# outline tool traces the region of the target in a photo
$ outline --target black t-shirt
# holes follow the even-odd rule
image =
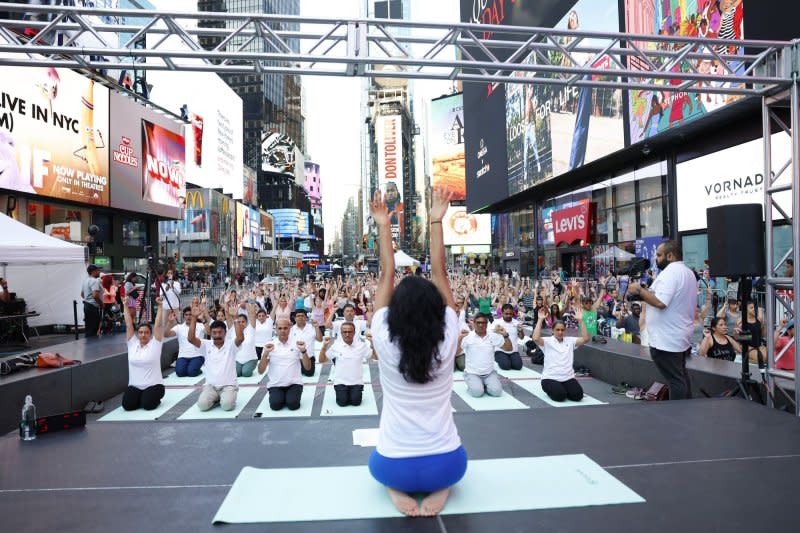
[[[712,334],[712,347],[708,350],[707,355],[710,358],[721,359],[731,361],[735,361],[736,353],[731,342],[729,340],[727,344],[719,344]]]

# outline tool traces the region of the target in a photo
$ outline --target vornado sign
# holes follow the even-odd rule
[[[763,142],[761,138],[753,141],[685,162],[677,165],[678,231],[689,231],[707,228],[706,208],[726,205],[764,202],[764,193]],[[781,168],[791,157],[791,140],[785,132],[772,135],[773,171]],[[791,192],[787,191],[776,195],[779,206],[791,216],[792,212]],[[792,170],[790,165],[777,180],[776,185],[786,184],[790,183]],[[778,220],[783,218],[779,211],[773,208],[773,217]]]
[[[401,116],[397,115],[378,116],[375,124],[378,155],[378,185],[381,191],[386,192],[386,202],[391,214],[391,222],[393,238],[398,241],[402,241],[403,233],[403,180],[402,123]]]

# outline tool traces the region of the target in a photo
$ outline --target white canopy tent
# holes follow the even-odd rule
[[[401,250],[397,250],[394,255],[395,267],[398,268],[403,268],[413,266],[417,266],[421,263],[414,259]]]
[[[4,235],[0,242],[0,270],[8,282],[9,291],[26,301],[28,311],[35,311],[41,314],[28,320],[29,325],[36,326],[55,324],[70,324],[74,322],[72,301],[78,299],[78,319],[82,324],[83,310],[80,297],[81,284],[86,274],[86,265],[83,247],[54,238],[0,213],[0,235]]]

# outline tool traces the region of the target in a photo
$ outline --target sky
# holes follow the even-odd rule
[[[362,78],[343,78],[328,76],[302,76],[307,155],[320,166],[323,202],[323,222],[326,233],[326,250],[341,222],[348,198],[357,195],[361,177],[360,123],[364,115],[361,109]],[[353,19],[360,17],[360,7],[365,0],[300,0],[301,16],[310,17]],[[411,0],[411,20],[423,22],[459,22],[459,0]],[[422,130],[421,139],[425,138],[425,115],[430,99],[450,92],[451,82],[427,80],[414,82],[416,121]],[[151,0],[157,8],[175,11],[196,11],[196,0]],[[300,30],[316,30],[307,26]],[[418,171],[418,179],[424,179]]]

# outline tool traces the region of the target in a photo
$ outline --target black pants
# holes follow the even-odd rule
[[[554,401],[562,402],[568,399],[572,401],[578,402],[582,400],[584,394],[581,386],[575,378],[564,382],[548,379],[543,379],[541,383],[543,391]]]
[[[667,383],[669,391],[669,400],[692,399],[690,378],[686,366],[686,360],[691,351],[681,352],[669,352],[657,349],[651,346],[650,349],[651,358]]]
[[[362,403],[363,385],[351,385],[351,386],[340,384],[334,386],[336,397],[336,402],[340,407],[344,407],[348,405],[357,406]]]
[[[314,376],[315,372],[315,356],[311,356],[313,357],[310,357],[311,365],[309,369],[308,370],[301,364],[301,374],[308,377]]]
[[[83,306],[84,310],[85,332],[85,338],[96,337],[97,335],[101,320],[101,316],[99,307],[84,302]]]
[[[519,352],[513,352],[509,354],[501,351],[495,351],[495,360],[500,368],[503,370],[520,370],[523,365]]]
[[[276,411],[283,409],[284,406],[291,410],[295,410],[299,409],[303,386],[298,384],[282,387],[270,387],[268,390],[269,398],[269,402],[271,410]]]
[[[124,410],[130,411],[142,408],[146,410],[153,410],[157,408],[165,394],[165,390],[164,386],[159,384],[143,389],[130,386],[123,392],[122,405]]]
[[[263,352],[263,347],[256,347],[257,358],[260,360],[262,352]]]

